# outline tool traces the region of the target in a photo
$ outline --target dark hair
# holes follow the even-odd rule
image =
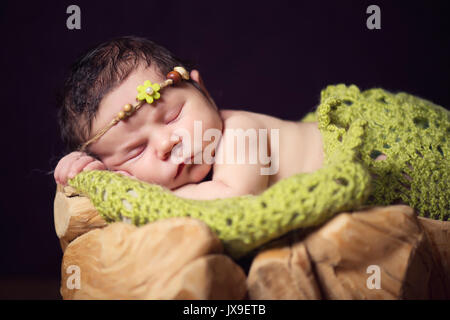
[[[149,66],[154,62],[162,77],[164,76],[176,66],[183,66],[188,70],[192,69],[192,64],[177,58],[165,48],[147,39],[133,36],[126,36],[107,41],[88,51],[73,64],[60,95],[58,118],[62,139],[66,146],[68,152],[78,149],[82,143],[86,141],[90,134],[93,119],[97,112],[100,103],[104,96],[123,82],[142,62]],[[203,92],[195,81],[189,80],[195,87]]]

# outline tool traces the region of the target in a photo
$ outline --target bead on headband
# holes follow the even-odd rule
[[[184,80],[189,80],[189,74],[184,67],[177,66],[170,72],[166,76],[166,80],[160,84],[156,83],[152,84],[150,80],[146,80],[143,85],[139,85],[137,88],[138,93],[136,99],[138,103],[134,105],[130,104],[126,104],[123,108],[110,123],[100,130],[97,134],[82,145],[80,151],[84,151],[88,145],[96,141],[115,125],[122,120],[126,119],[140,109],[145,103],[152,104],[154,101],[159,99],[161,95],[159,91],[168,86],[177,84]]]

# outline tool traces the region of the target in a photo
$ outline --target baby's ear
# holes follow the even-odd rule
[[[190,74],[190,78],[196,82],[200,84],[200,83],[204,83],[203,82],[200,75],[199,71],[195,69],[191,70]]]
[[[195,69],[193,69],[190,73],[190,78],[194,81],[198,83],[200,87],[207,97],[217,109],[217,107],[214,101],[205,86],[202,78],[199,71]]]
[[[206,94],[207,92],[209,96],[209,94],[205,86],[202,78],[199,71],[195,69],[193,69],[190,74],[190,78],[194,81],[198,83],[200,85],[201,89],[205,91]]]

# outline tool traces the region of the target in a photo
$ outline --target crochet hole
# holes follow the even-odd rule
[[[263,201],[262,203],[261,201],[261,206],[262,208],[266,208],[267,206],[267,204]]]
[[[376,159],[380,154],[382,154],[380,151],[376,150],[372,150],[370,154],[370,156],[372,159]]]
[[[410,162],[406,161],[408,162],[405,162],[405,163],[411,171],[412,169],[413,171],[413,167]]]
[[[412,181],[411,175],[410,177],[406,172],[402,171],[401,172],[402,174],[407,180]]]
[[[298,212],[294,212],[294,213],[291,218],[289,223],[293,223],[295,220],[299,215],[299,213]]]
[[[417,155],[418,155],[422,158],[424,158],[424,157],[421,152],[420,154],[420,151],[416,150],[415,150]]]
[[[136,198],[138,197],[138,195],[134,189],[127,189],[127,190],[126,192],[132,196]]]
[[[121,199],[123,205],[127,210],[131,211],[132,209],[132,205],[125,199]]]
[[[337,178],[339,179],[335,179],[335,181],[336,183],[341,185],[346,186],[348,185],[348,180],[344,178]]]
[[[381,97],[378,99],[376,100],[381,103],[388,104],[384,96],[382,97]]]
[[[414,124],[418,127],[423,129],[427,129],[429,127],[429,123],[427,118],[421,117],[415,117],[413,120]]]
[[[132,219],[127,217],[123,217],[122,215],[122,222],[129,224],[132,224]]]
[[[347,106],[351,106],[353,103],[353,101],[349,100],[345,99],[347,100],[343,100],[343,104],[344,102]]]
[[[226,224],[229,226],[233,225],[232,224],[232,219],[228,218],[226,220]]]
[[[443,156],[444,156],[443,150],[442,150],[440,145],[438,145],[437,148],[438,152]]]
[[[308,190],[310,192],[314,191],[314,190],[317,186],[319,184],[315,184],[315,185],[309,187]]]
[[[390,203],[395,205],[398,204],[406,205],[407,203],[404,202],[403,199],[399,198],[398,198],[394,200]]]
[[[423,213],[422,211],[422,214],[419,215],[426,218],[430,218],[430,215],[428,211],[424,211]]]
[[[381,161],[386,159],[388,157],[385,154],[378,150],[372,150],[370,154],[370,157],[376,161]]]

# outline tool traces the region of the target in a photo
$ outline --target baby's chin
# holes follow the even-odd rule
[[[212,170],[212,165],[204,163],[202,164],[191,164],[186,167],[184,173],[183,171],[183,176],[179,176],[179,181],[173,181],[176,183],[168,188],[173,190],[188,184],[193,184],[202,182],[208,175]]]
[[[190,169],[189,175],[192,177],[193,183],[198,183],[204,180],[212,170],[212,166],[213,165],[204,163],[205,164],[200,164],[194,165],[187,169]]]

